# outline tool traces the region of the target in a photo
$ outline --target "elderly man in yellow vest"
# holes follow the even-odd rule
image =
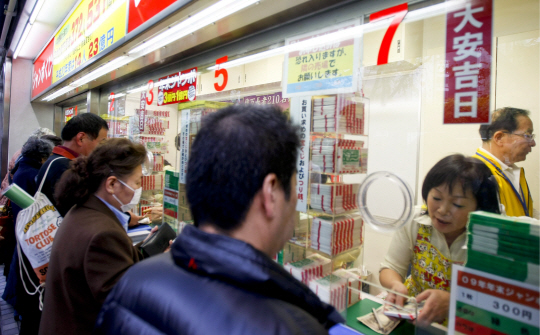
[[[538,216],[538,212],[533,210],[533,202],[525,176],[524,169],[514,164],[525,160],[527,155],[536,144],[533,132],[533,124],[529,116],[529,111],[516,108],[506,107],[493,111],[491,124],[480,126],[479,131],[483,142],[482,147],[478,149],[474,157],[483,161],[491,170],[499,185],[501,201],[508,216]]]

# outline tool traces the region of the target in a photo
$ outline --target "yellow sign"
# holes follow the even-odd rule
[[[96,56],[111,46],[125,36],[126,24],[126,0],[83,0],[55,36],[54,40],[53,83],[57,82],[85,64],[90,59]]]

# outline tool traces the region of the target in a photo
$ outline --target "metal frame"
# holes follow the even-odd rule
[[[7,172],[9,159],[10,159],[8,151],[9,145],[9,133],[10,113],[11,95],[12,73],[12,58],[6,58],[4,63],[3,72],[3,108],[1,113],[2,115],[1,119],[2,124],[1,153],[1,157],[0,176],[2,181]]]

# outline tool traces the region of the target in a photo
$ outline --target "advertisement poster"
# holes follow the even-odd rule
[[[126,0],[83,0],[56,34],[54,38],[54,55],[52,84],[71,74],[75,70],[86,63],[89,60],[110,47],[120,39],[125,36],[126,26]]]
[[[309,159],[310,137],[311,109],[311,96],[301,97],[303,98],[296,97],[291,99],[291,120],[293,124],[300,126],[300,145],[297,163],[297,203],[296,210],[302,212],[307,212],[307,201],[309,181]]]
[[[449,334],[539,334],[540,315],[539,294],[539,287],[534,285],[494,275],[484,272],[456,265],[452,265],[452,282],[449,321]]]
[[[52,39],[51,41],[44,50],[39,56],[34,64],[32,79],[32,99],[46,89],[52,84],[53,64],[53,58],[54,42]]]
[[[447,13],[446,24],[446,64],[444,110],[444,124],[469,123],[490,123],[490,93],[491,79],[492,43],[493,0],[468,0],[463,2],[459,9]]]
[[[189,69],[160,78],[157,83],[158,89],[157,105],[159,106],[197,100],[196,99],[197,71],[197,67]]]
[[[78,114],[78,107],[76,106],[74,107],[66,108],[65,111],[65,122],[67,122],[72,119],[72,118]]]
[[[187,169],[189,156],[189,146],[190,124],[190,109],[185,109],[187,110],[182,110],[181,115],[181,129],[180,134],[181,132],[180,155],[180,177],[179,182],[184,185],[186,182]]]
[[[282,86],[284,97],[303,96],[310,94],[317,95],[354,92],[357,88],[358,75],[360,56],[360,48],[359,37],[346,40],[329,42],[323,45],[315,45],[308,49],[291,52],[285,56]],[[289,45],[308,40],[315,40],[322,39],[325,35],[356,26],[360,23],[355,21],[339,25],[332,28],[287,39],[285,44]]]
[[[129,0],[129,12],[128,33],[134,30],[153,17],[177,1],[178,0]]]
[[[179,177],[178,173],[171,171],[165,171],[165,183],[164,187],[163,208],[163,214],[164,222],[168,223],[173,228],[177,229],[178,207],[179,183]]]

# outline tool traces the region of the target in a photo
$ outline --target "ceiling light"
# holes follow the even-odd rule
[[[34,8],[31,15],[29,20],[30,24],[32,24],[34,23],[36,19],[38,14],[42,7],[45,2],[45,0],[38,0],[38,1],[34,7]]]
[[[73,82],[71,85],[77,87],[81,86],[106,74],[131,61],[131,58],[127,56],[121,56],[111,61],[96,69],[79,79]]]
[[[13,59],[16,59],[18,56],[30,32],[32,25],[28,24],[27,24],[20,39],[19,40],[13,56]]]
[[[215,4],[190,17],[176,25],[136,47],[129,52],[130,55],[134,54],[139,57],[149,53],[161,47],[171,43],[204,27],[245,8],[257,2],[259,0],[222,0]]]

